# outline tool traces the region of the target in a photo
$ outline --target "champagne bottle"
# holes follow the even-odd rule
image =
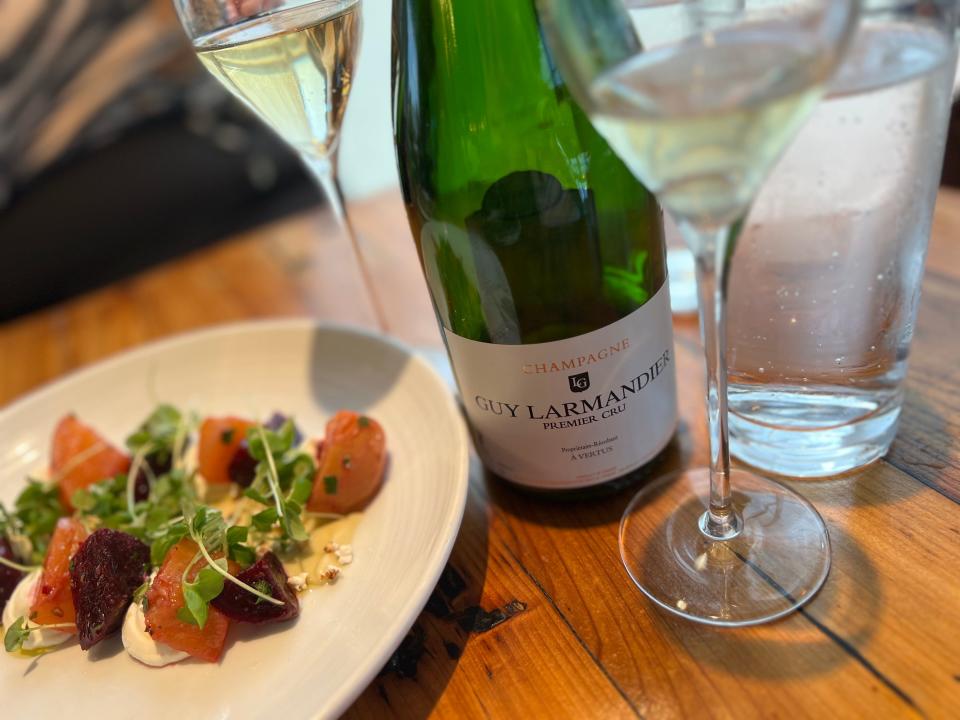
[[[549,490],[581,488],[611,481],[645,464],[667,444],[677,423],[675,374],[661,212],[653,196],[630,173],[575,102],[546,49],[533,0],[394,0],[394,127],[402,189],[409,221],[479,455],[490,470],[514,483]]]

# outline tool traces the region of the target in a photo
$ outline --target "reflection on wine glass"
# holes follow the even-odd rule
[[[337,154],[339,133],[351,87],[360,39],[360,0],[174,0],[178,15],[204,67],[296,151],[323,190],[338,222],[353,246],[380,328],[386,328],[384,317],[349,220],[337,176]]]
[[[760,185],[822,93],[845,48],[856,21],[858,0],[750,0],[735,2],[701,0],[538,0],[552,49],[569,85],[600,131],[674,219],[695,257],[701,327],[706,351],[710,468],[684,471],[649,484],[630,502],[620,525],[620,548],[626,568],[640,589],[659,605],[686,618],[717,625],[747,625],[781,617],[811,598],[826,578],[830,563],[829,539],[821,517],[807,501],[781,484],[748,472],[730,469],[727,423],[725,336],[725,301],[730,260],[743,219]]]

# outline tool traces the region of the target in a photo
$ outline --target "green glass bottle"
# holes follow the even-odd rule
[[[401,183],[410,225],[480,456],[492,471],[517,483],[545,489],[570,489],[607,482],[641,466],[664,448],[676,426],[676,394],[661,212],[653,196],[631,174],[574,101],[545,48],[534,0],[394,0],[394,123]]]

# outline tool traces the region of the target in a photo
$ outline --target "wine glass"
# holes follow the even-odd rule
[[[549,45],[571,89],[594,123],[638,178],[652,190],[679,227],[695,258],[701,330],[706,354],[710,468],[690,469],[659,479],[640,490],[627,507],[620,526],[621,557],[634,583],[658,605],[691,620],[726,626],[755,624],[783,616],[811,598],[826,579],[830,564],[829,536],[821,517],[809,502],[783,485],[750,472],[730,469],[727,421],[725,303],[731,258],[742,222],[762,182],[823,91],[848,42],[860,8],[856,0],[537,0]]]
[[[353,80],[354,68],[359,48],[361,25],[360,0],[173,0],[178,16],[203,65],[214,77],[296,151],[325,194],[336,219],[353,247],[380,329],[386,329],[385,318],[349,219],[337,175],[337,156],[339,133]]]

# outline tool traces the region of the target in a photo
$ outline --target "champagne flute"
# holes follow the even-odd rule
[[[354,67],[359,48],[361,24],[360,0],[173,0],[179,17],[203,65],[214,77],[297,152],[327,198],[335,218],[352,245],[380,329],[386,329],[385,318],[351,224],[337,176],[337,156],[339,133],[353,80]]]
[[[708,469],[689,469],[657,480],[642,489],[628,505],[620,525],[620,554],[631,578],[646,595],[663,608],[695,621],[726,626],[755,624],[780,617],[810,599],[824,582],[830,567],[829,538],[823,520],[810,503],[785,486],[750,472],[730,469],[727,422],[725,304],[730,263],[742,221],[763,180],[821,95],[850,38],[860,6],[853,0],[537,0],[547,29],[547,40],[570,87],[601,133],[675,220],[695,257],[701,329],[706,354],[710,465]]]

